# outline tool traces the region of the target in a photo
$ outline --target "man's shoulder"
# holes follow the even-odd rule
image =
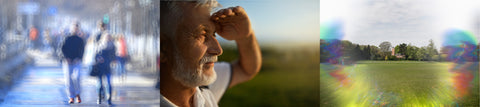
[[[67,36],[63,39],[64,43],[68,44],[70,40],[71,41],[73,38],[71,36]]]
[[[84,40],[82,38],[77,35],[71,35],[67,37],[67,39],[80,40]]]
[[[79,37],[78,36],[71,34],[69,34],[65,36],[65,39],[71,39]]]

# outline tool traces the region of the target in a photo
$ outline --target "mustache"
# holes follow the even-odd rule
[[[209,62],[217,62],[218,58],[218,56],[206,56],[202,57],[202,58],[200,62],[200,64],[203,64]]]

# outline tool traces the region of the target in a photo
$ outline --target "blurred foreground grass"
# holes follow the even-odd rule
[[[219,105],[226,107],[244,107],[259,106],[263,107],[276,106],[274,107],[283,106],[312,106],[314,107],[319,106],[319,97],[320,93],[319,86],[319,53],[318,48],[315,49],[310,47],[306,47],[294,49],[280,49],[273,47],[262,47],[262,53],[263,61],[262,68],[258,75],[251,80],[228,89],[220,101]],[[219,57],[219,61],[231,61],[238,58],[238,53],[234,46],[222,46],[224,53]]]
[[[334,77],[328,75],[335,70],[328,70],[328,67],[332,67],[332,65],[321,64],[320,91],[320,105],[329,107],[340,106],[371,107],[369,106],[420,106],[425,107],[458,106],[479,107],[479,95],[478,68],[470,71],[477,77],[470,83],[469,93],[461,99],[456,99],[455,96],[456,91],[452,86],[452,80],[453,74],[448,71],[453,65],[453,63],[445,62],[441,63],[433,62],[403,61],[364,61],[353,65],[345,66],[341,72],[343,74],[347,75],[350,80],[349,86],[341,86]]]

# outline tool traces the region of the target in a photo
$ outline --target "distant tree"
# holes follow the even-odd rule
[[[381,60],[382,58],[381,57],[381,53],[379,48],[375,46],[371,45],[373,46],[370,46],[370,54],[371,52],[370,56],[371,54],[370,59],[374,60],[373,59]]]
[[[357,43],[354,49],[354,53],[353,51],[354,55],[353,56],[354,58],[352,59],[357,60],[362,60],[362,55],[363,57],[362,52],[362,50],[361,50],[359,45]]]
[[[366,45],[368,46],[363,50],[364,54],[364,59],[372,60],[371,55],[371,50],[370,45]]]
[[[347,40],[342,40],[341,42],[343,47],[346,48],[353,47],[353,43]]]
[[[386,41],[384,42],[383,42],[379,45],[382,55],[381,53],[382,56],[380,57],[385,57],[389,55],[390,53],[390,48],[392,47],[390,42]]]
[[[327,43],[325,40],[321,39],[320,40],[320,63],[327,62],[327,59],[329,56],[328,50],[326,49]]]
[[[407,50],[407,44],[403,43],[399,45],[399,48],[398,53],[399,53],[406,56],[406,59],[408,57],[406,53],[408,52],[406,52]]]
[[[417,54],[415,54],[418,60],[421,61],[425,58],[426,55],[425,54],[427,49],[425,48],[427,47],[421,47],[423,48],[419,48],[416,53]]]
[[[353,49],[356,47],[354,47],[355,45],[353,43],[347,40],[342,40],[341,42],[343,49],[342,47],[343,57],[345,60],[351,60],[353,58],[354,54],[355,53]]]
[[[390,51],[391,43],[387,41],[383,42],[379,45],[381,51],[384,52],[389,52]]]
[[[399,45],[398,45],[394,47],[393,47],[395,51],[394,55],[395,54],[398,54],[399,52],[398,53],[399,47]]]
[[[405,55],[405,59],[408,58],[407,51],[407,44],[403,43],[399,45],[398,44],[395,48],[395,52],[398,53],[402,54],[400,55]]]
[[[426,59],[431,60],[432,60],[432,57],[439,54],[438,53],[438,52],[436,48],[435,49],[435,45],[432,39],[429,40],[429,44],[426,48],[426,53],[425,51]]]
[[[419,51],[418,47],[414,46],[410,44],[408,44],[407,47],[406,51],[406,55],[407,57],[408,55],[407,60],[416,60],[417,56],[416,55],[417,51]]]

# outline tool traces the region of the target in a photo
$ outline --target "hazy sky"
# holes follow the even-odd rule
[[[479,37],[480,28],[474,25],[480,26],[480,0],[320,0],[320,23],[324,23],[335,19],[343,21],[345,34],[343,39],[346,40],[365,45],[374,45],[378,46],[382,41],[390,41],[394,46],[403,43],[411,43],[417,46],[427,46],[429,39],[433,39],[437,48],[442,44],[444,32],[450,28],[460,29],[474,33],[479,40]]]
[[[280,41],[302,42],[306,42],[319,43],[319,0],[219,0],[219,2],[222,6],[222,8],[226,8],[234,6],[242,6],[247,12],[251,21],[256,35],[259,41],[262,42],[283,43]]]

